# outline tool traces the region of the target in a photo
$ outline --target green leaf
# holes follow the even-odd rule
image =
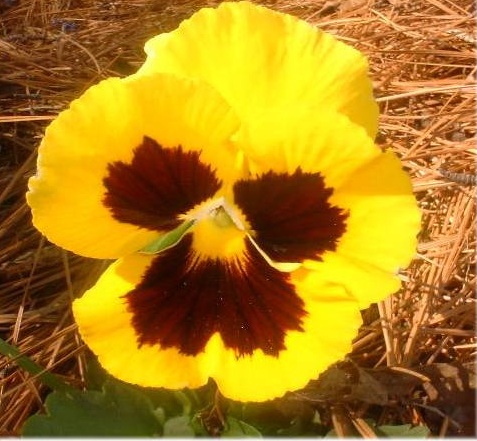
[[[173,230],[160,236],[159,238],[152,242],[139,251],[142,253],[147,254],[155,254],[160,252],[174,245],[179,241],[189,228],[193,225],[194,221],[190,220],[183,223],[179,226]]]
[[[403,425],[393,425],[379,426],[375,428],[377,436],[392,437],[396,437],[400,438],[404,437],[417,438],[424,438],[429,437],[430,431],[427,427],[423,425],[413,426],[409,424]]]
[[[190,423],[190,417],[186,416],[178,416],[170,419],[165,422],[164,426],[163,437],[194,437],[195,433]]]
[[[85,369],[84,376],[85,388],[88,390],[96,390],[101,391],[104,385],[108,380],[113,381],[115,380],[100,364],[96,357],[91,353],[87,352],[85,355]]]
[[[163,431],[156,412],[149,399],[133,387],[116,381],[108,381],[104,384],[103,391],[56,391],[48,396],[45,403],[48,415],[35,415],[29,418],[23,427],[23,436],[154,436],[158,436]]]
[[[221,432],[221,437],[250,437],[261,438],[262,436],[260,432],[254,427],[240,420],[236,419],[232,417],[227,417],[226,422],[226,427],[222,433]]]

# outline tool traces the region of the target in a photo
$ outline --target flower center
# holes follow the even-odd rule
[[[197,220],[192,229],[193,235],[193,247],[201,258],[216,259],[227,261],[240,258],[245,250],[245,242],[246,234],[242,225],[238,224],[234,218],[234,213],[228,210],[230,208],[220,204],[217,208],[213,208],[206,217],[201,218]]]
[[[139,251],[155,255],[139,283],[124,296],[139,345],[158,345],[162,348],[176,348],[181,353],[194,356],[202,352],[213,335],[219,333],[224,345],[239,357],[251,354],[259,348],[266,355],[277,356],[285,347],[288,332],[303,332],[303,319],[307,313],[303,299],[296,293],[291,274],[307,259],[319,259],[323,252],[334,249],[346,226],[347,213],[329,202],[333,189],[327,188],[320,173],[303,172],[299,167],[292,173],[277,173],[272,171],[225,184],[217,176],[213,165],[203,161],[200,151],[187,151],[180,147],[165,148],[152,139],[144,136],[142,144],[136,148],[131,163],[117,161],[108,165],[108,175],[102,180],[106,191],[102,202],[117,221],[129,223],[158,233],[157,240]]]
[[[212,219],[219,227],[224,228],[234,227],[244,232],[247,228],[245,218],[239,209],[230,204],[224,196],[221,196],[214,199],[210,199],[192,210],[183,217],[184,219],[191,220],[198,222],[208,219]]]

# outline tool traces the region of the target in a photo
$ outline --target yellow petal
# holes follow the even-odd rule
[[[289,281],[300,301],[292,308],[279,298],[273,303],[274,290],[281,284],[276,275],[253,274],[268,264],[255,260],[245,260],[258,265],[247,269],[248,283],[255,283],[257,298],[246,297],[253,305],[244,304],[237,291],[245,279],[240,275],[236,285],[227,287],[222,283],[220,292],[211,292],[207,286],[192,285],[190,275],[196,268],[195,263],[185,271],[183,280],[172,274],[171,282],[182,283],[176,293],[181,295],[183,304],[169,296],[169,302],[161,303],[163,310],[155,310],[154,299],[148,304],[128,303],[127,295],[146,280],[145,272],[156,263],[151,256],[131,255],[112,264],[95,286],[73,303],[73,312],[82,338],[96,355],[104,368],[111,374],[122,380],[148,387],[164,387],[172,389],[203,386],[209,377],[215,379],[222,393],[229,398],[244,401],[264,401],[303,387],[333,363],[343,358],[351,349],[351,343],[362,321],[355,301],[340,285],[327,283],[316,271],[296,270]],[[306,313],[300,319],[300,326],[285,331],[283,348],[267,353],[269,340],[259,343],[266,345],[258,350],[253,344],[280,327],[301,303]],[[198,345],[203,336],[202,330],[213,324],[215,314],[227,314],[226,321],[220,320],[225,329],[210,334],[201,350],[190,355],[183,354]],[[169,342],[181,342],[180,352],[175,345],[166,348],[143,333],[140,341],[138,323],[145,332],[155,334],[164,325],[162,337]],[[185,291],[190,288],[196,294],[212,296],[209,300],[195,298],[194,308],[184,320],[180,317],[189,310],[192,297]],[[170,310],[170,314],[177,314],[171,307],[174,301],[177,309],[184,307],[173,321],[164,317],[164,321],[153,323]],[[263,324],[256,321],[258,316],[265,319],[276,318],[278,322]],[[173,286],[161,278],[156,288]],[[170,266],[172,256],[167,254],[161,264]],[[203,274],[210,278],[217,264],[213,263],[212,273]],[[245,352],[238,354],[237,347],[245,348]],[[245,331],[249,326],[254,331],[250,335]],[[189,335],[190,339],[184,341],[182,335]],[[211,310],[203,310],[209,302]],[[145,314],[135,321],[142,310]],[[265,297],[268,309],[263,309]],[[290,294],[276,291],[277,295]],[[224,344],[228,339],[232,346]]]
[[[417,238],[420,228],[421,214],[413,194],[410,180],[396,155],[388,150],[354,172],[343,185],[337,188],[331,198],[332,202],[348,210],[349,214],[347,221],[346,233],[341,238],[335,253],[345,259],[337,267],[335,259],[330,259],[324,258],[322,271],[332,274],[331,280],[345,280],[349,289],[358,300],[363,308],[374,302],[381,300],[398,289],[400,282],[396,275],[399,269],[407,267],[416,252]]]
[[[389,151],[384,153],[375,145],[363,129],[349,121],[345,116],[332,112],[322,112],[313,119],[299,112],[287,116],[285,112],[275,111],[242,127],[235,137],[237,148],[243,149],[250,160],[251,173],[261,175],[271,170],[277,173],[293,173],[298,167],[305,172],[318,173],[322,176],[327,187],[334,191],[328,200],[332,206],[340,207],[347,215],[345,232],[340,238],[336,249],[323,255],[323,261],[307,262],[307,267],[316,269],[325,280],[341,284],[359,300],[362,309],[399,289],[400,283],[396,274],[399,269],[407,266],[415,254],[420,223],[420,215],[409,178],[395,154]]]
[[[304,265],[306,268],[314,270],[317,276],[332,283],[338,284],[346,290],[350,296],[354,298],[358,303],[360,309],[365,309],[371,304],[382,300],[394,293],[399,289],[401,283],[396,274],[389,270],[382,269],[375,265],[375,262],[353,258],[349,258],[336,252],[330,252],[322,255],[322,261],[306,261]]]
[[[114,78],[106,80],[92,87],[66,110],[48,127],[39,149],[38,174],[30,179],[27,200],[32,209],[34,225],[53,242],[76,253],[96,258],[115,258],[142,248],[158,236],[158,232],[117,221],[103,202],[106,190],[103,182],[110,165],[119,161],[128,164],[132,161],[134,149],[140,145],[146,135],[164,148],[181,146],[184,152],[200,152],[200,161],[212,168],[219,179],[227,180],[241,173],[239,158],[229,142],[229,137],[237,128],[238,120],[230,108],[211,87],[199,81],[180,79],[165,73],[123,80]]]
[[[286,109],[300,105],[312,111],[335,110],[343,113],[356,123],[364,127],[373,139],[377,131],[378,110],[372,94],[372,85],[368,75],[367,61],[361,53],[324,32],[292,16],[276,12],[249,2],[224,2],[216,9],[204,8],[183,23],[173,32],[156,36],[146,43],[147,60],[137,73],[162,72],[171,72],[190,77],[200,78],[208,82],[222,94],[243,120],[251,120],[277,106]]]

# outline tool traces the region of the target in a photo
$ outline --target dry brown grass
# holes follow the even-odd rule
[[[426,398],[400,407],[390,402],[381,409],[381,422],[425,423],[431,426],[435,435],[473,434],[474,394],[453,390],[448,396],[431,393],[437,378],[447,378],[442,369],[435,377],[428,368],[438,363],[466,367],[475,388],[475,217],[474,188],[443,179],[438,168],[475,174],[475,70],[474,9],[473,0],[345,0],[341,1],[272,0],[260,3],[296,15],[338,36],[367,54],[382,113],[378,143],[393,147],[409,171],[424,216],[418,254],[411,266],[402,273],[403,287],[396,295],[363,313],[366,322],[355,342],[352,358],[358,365],[375,369],[398,366],[409,375],[424,375]],[[156,33],[170,30],[200,7],[218,4],[215,0],[154,1],[25,0],[0,2],[0,336],[42,365],[80,386],[83,378],[83,350],[70,314],[70,301],[96,279],[103,263],[74,256],[46,242],[32,226],[24,195],[28,178],[35,170],[36,147],[48,122],[84,89],[106,76],[131,74],[143,61],[142,43]],[[26,417],[40,409],[46,392],[42,385],[0,355],[0,435],[17,435]],[[365,419],[370,405],[357,403],[332,407],[332,423],[339,434],[346,435],[349,424],[364,435],[371,435]],[[459,379],[451,373],[448,381]]]

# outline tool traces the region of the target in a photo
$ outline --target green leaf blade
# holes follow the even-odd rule
[[[227,417],[226,421],[227,423],[226,427],[222,433],[221,432],[221,437],[248,438],[262,438],[262,434],[254,427],[242,421],[232,417]]]
[[[27,420],[22,431],[23,436],[144,436],[148,437],[157,436],[162,433],[162,428],[150,400],[130,386],[121,384],[117,382],[107,382],[102,391],[56,391],[48,396],[45,403],[48,413],[47,415],[34,415]]]
[[[171,437],[177,437],[186,438],[195,437],[196,434],[191,425],[189,416],[177,416],[179,417],[174,417],[166,421],[164,425],[164,429],[163,436],[168,438]]]

